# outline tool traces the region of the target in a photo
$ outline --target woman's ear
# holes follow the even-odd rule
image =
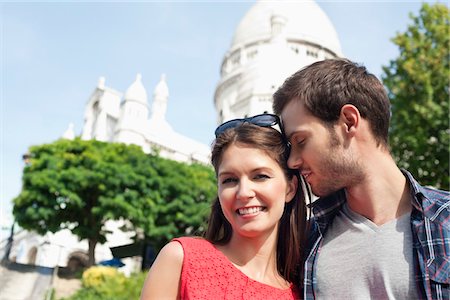
[[[339,118],[341,120],[345,127],[345,132],[348,133],[354,134],[359,125],[361,118],[359,111],[354,105],[350,104],[346,104],[342,106]]]
[[[294,175],[292,179],[289,181],[288,182],[286,194],[285,202],[288,203],[293,200],[294,197],[297,191],[298,185],[298,177]]]

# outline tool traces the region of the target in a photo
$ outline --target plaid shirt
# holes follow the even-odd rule
[[[421,186],[417,182],[408,171],[402,170],[410,185],[413,209],[411,215],[411,228],[413,235],[413,239],[415,276],[418,294],[421,299],[450,299],[450,193]],[[304,299],[314,299],[314,288],[317,283],[316,273],[317,261],[317,256],[320,250],[325,232],[337,213],[341,210],[342,206],[346,201],[345,191],[341,190],[331,195],[317,200],[312,205],[314,216],[309,237],[308,248],[309,253],[305,261],[304,280],[303,286],[304,290]]]

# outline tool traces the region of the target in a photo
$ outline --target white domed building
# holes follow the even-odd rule
[[[221,77],[214,96],[214,102],[217,114],[217,123],[221,123],[230,119],[243,117],[272,111],[272,95],[287,77],[303,67],[320,60],[342,56],[340,44],[337,34],[328,17],[314,1],[258,1],[246,14],[237,27],[230,48],[226,53],[221,66]]]

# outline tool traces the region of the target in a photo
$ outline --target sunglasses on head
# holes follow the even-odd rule
[[[234,119],[223,123],[216,128],[215,133],[216,138],[227,130],[233,128],[235,128],[245,123],[248,123],[262,127],[270,127],[274,126],[278,124],[283,135],[283,132],[280,119],[277,115],[271,114],[261,114],[250,117],[238,119]]]

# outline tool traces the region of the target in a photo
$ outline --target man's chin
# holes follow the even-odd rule
[[[312,185],[311,190],[312,192],[315,196],[320,198],[328,196],[336,192],[341,189],[322,188],[319,187],[315,188]]]

